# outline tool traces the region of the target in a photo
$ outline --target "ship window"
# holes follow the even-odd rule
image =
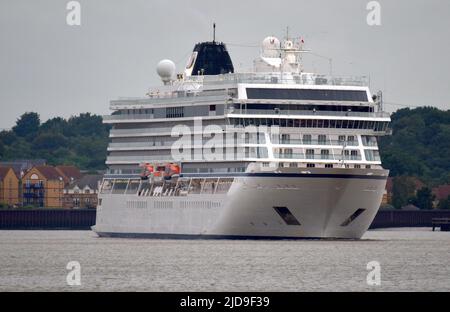
[[[321,144],[325,144],[326,142],[326,135],[318,135],[318,143]]]
[[[177,118],[184,117],[184,107],[170,107],[166,108],[166,118]]]
[[[108,179],[105,179],[103,182],[102,186],[101,191],[102,194],[109,193],[111,192],[112,186],[113,185],[112,180]],[[28,186],[29,182],[27,179],[27,188]]]
[[[136,194],[139,188],[140,182],[140,180],[131,180],[128,185],[126,192],[128,194]]]
[[[342,128],[348,128],[349,121],[347,120],[342,120]]]
[[[193,179],[192,180],[189,189],[189,194],[200,194],[201,190],[202,184],[203,179],[195,178]]]
[[[267,148],[263,147],[258,147],[257,150],[257,158],[268,158],[268,153]]]
[[[284,149],[284,156],[281,157],[288,158],[292,158],[293,150],[291,149]]]
[[[325,168],[333,168],[333,164],[325,164]]]
[[[233,182],[233,178],[220,178],[218,184],[216,188],[216,194],[223,194],[227,193]]]
[[[380,159],[379,152],[376,150],[365,150],[364,153],[365,151],[366,160],[369,161],[380,161]]]
[[[303,135],[303,144],[311,144],[312,138],[312,136],[308,134],[304,134],[306,135]]]
[[[126,188],[128,184],[128,180],[124,179],[116,179],[114,183],[114,184],[112,192],[114,194],[122,194],[124,193]]]
[[[306,100],[329,101],[331,100],[336,101],[354,101],[367,102],[368,100],[366,91],[360,90],[335,90],[313,89],[292,89],[258,88],[247,88],[247,99],[291,99]]]
[[[314,159],[314,149],[306,149],[306,158],[309,159]]]
[[[216,178],[207,178],[203,183],[202,194],[214,194],[216,186],[217,186],[218,179]]]
[[[323,128],[323,120],[317,120],[317,127],[322,128]]]
[[[316,165],[312,163],[308,163],[307,166],[309,168],[314,168],[315,166]]]
[[[329,150],[321,150],[321,159],[329,159]]]
[[[282,134],[281,137],[281,144],[289,144],[290,139],[290,135],[288,134]]]
[[[216,111],[216,105],[210,105],[209,108],[210,111]]]
[[[362,142],[364,146],[376,146],[377,144],[377,142],[376,137],[372,136],[362,136],[361,139],[362,137]]]
[[[345,150],[344,153],[345,159],[358,160],[360,160],[360,158],[357,150]]]
[[[178,196],[186,196],[188,193],[190,183],[190,179],[182,178],[181,177],[178,181],[177,186],[175,191],[175,195]],[[185,170],[184,168],[183,170]]]

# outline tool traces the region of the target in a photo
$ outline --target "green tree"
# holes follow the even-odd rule
[[[68,127],[68,122],[64,119],[60,117],[56,117],[51,119],[50,119],[45,122],[41,124],[40,129],[39,127],[40,132],[51,132],[55,133],[56,132],[64,135],[65,136],[67,135]]]
[[[67,139],[60,133],[41,133],[34,139],[33,144],[32,143],[34,149],[41,150],[50,150],[55,149],[61,147],[65,147],[67,144]]]
[[[401,109],[392,114],[391,118],[392,122],[393,135],[380,138],[379,143],[380,151],[384,166],[390,170],[391,176],[409,175],[418,177],[423,181],[430,185],[436,185],[450,182],[449,170],[450,166],[450,110],[444,111],[431,107],[421,107],[414,109]]]
[[[433,202],[435,198],[435,197],[432,193],[431,189],[427,187],[422,187],[422,188],[418,190],[415,197],[413,201],[414,205],[420,208],[420,209],[429,210],[433,208]]]
[[[448,199],[444,199],[440,200],[440,201],[437,207],[439,209],[450,209],[450,195],[446,198]]]
[[[0,159],[2,159],[5,152],[5,146],[1,140],[0,142]]]
[[[17,140],[18,139],[14,132],[10,131],[7,131],[5,130],[0,132],[0,140],[6,145],[10,145],[14,144]]]
[[[393,185],[392,204],[395,208],[399,209],[404,206],[408,204],[414,196],[415,188],[415,184],[412,177],[406,176],[401,176],[393,178]]]
[[[38,132],[40,124],[40,119],[38,114],[34,112],[27,112],[22,115],[16,122],[16,124],[12,129],[15,134],[20,137],[34,137],[34,135]]]
[[[25,113],[18,120],[16,125],[12,131],[4,131],[0,132],[0,140],[4,145],[4,150],[1,155],[2,159],[9,160],[24,158],[42,158],[46,159],[48,163],[53,165],[66,164],[77,165],[80,169],[89,170],[105,169],[106,151],[108,140],[110,126],[103,124],[101,116],[95,115],[88,113],[70,117],[68,120],[58,117],[52,118],[41,124],[39,120],[39,115],[35,113]]]

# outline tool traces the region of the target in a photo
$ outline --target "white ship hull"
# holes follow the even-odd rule
[[[354,169],[312,169],[305,174],[293,173],[289,167],[281,172],[246,174],[236,177],[227,194],[190,194],[186,196],[158,197],[131,195],[119,195],[113,194],[101,195],[102,202],[97,211],[97,221],[94,230],[99,236],[184,238],[333,238],[360,239],[372,222],[380,206],[388,174],[388,170],[370,170]],[[278,211],[280,208],[288,214],[283,217]]]

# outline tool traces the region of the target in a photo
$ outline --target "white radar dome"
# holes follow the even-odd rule
[[[171,81],[175,74],[176,68],[175,64],[173,61],[166,59],[160,61],[157,65],[156,70],[158,74],[161,78],[164,83],[167,83]]]
[[[279,57],[279,53],[278,51],[280,48],[280,40],[277,38],[272,36],[268,36],[263,40],[262,45],[262,51],[263,57],[275,58]]]

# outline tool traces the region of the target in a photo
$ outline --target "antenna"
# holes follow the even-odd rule
[[[215,43],[215,35],[216,25],[214,21],[213,26],[213,43]]]

